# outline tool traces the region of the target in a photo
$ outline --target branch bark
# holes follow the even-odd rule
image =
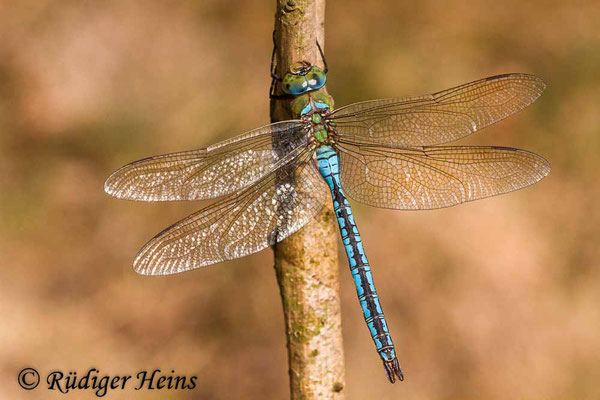
[[[296,400],[329,399],[344,400],[344,365],[340,307],[337,232],[332,205],[328,202],[315,220],[292,236],[274,246],[275,268],[280,289],[285,320],[288,352],[291,399]],[[277,48],[277,74],[283,75],[292,63],[303,60],[321,64],[316,39],[323,48],[324,39],[325,0],[278,0],[275,25]],[[277,100],[271,102],[271,120],[275,122],[292,118],[289,100]]]

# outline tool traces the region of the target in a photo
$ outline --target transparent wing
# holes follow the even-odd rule
[[[544,178],[550,171],[550,164],[540,156],[523,150],[501,147],[474,147],[446,146],[411,148],[381,148],[340,145],[340,161],[342,186],[349,196],[357,201],[377,207],[409,210],[441,208],[512,191],[528,186]]]
[[[105,183],[105,191],[109,194],[122,199],[148,201],[198,200],[220,197],[237,191],[259,180],[273,171],[304,149],[307,143],[307,135],[301,121],[285,121],[261,127],[204,149],[176,153],[152,157],[133,162],[121,168],[112,174]]]
[[[134,268],[138,273],[150,275],[163,275],[177,273],[212,264],[245,256],[259,251],[282,240],[296,231],[309,222],[321,209],[327,197],[327,188],[315,167],[308,150],[302,157],[295,168],[284,168],[266,177],[255,185],[238,194],[232,195],[190,216],[161,232],[144,246],[136,257],[134,263]]]
[[[446,143],[459,139],[514,114],[532,103],[539,97],[545,88],[543,81],[537,77],[525,74],[506,74],[486,78],[426,96],[406,99],[383,99],[356,103],[339,109],[333,113],[330,119],[335,122],[339,136],[357,142],[396,147],[425,146]]]

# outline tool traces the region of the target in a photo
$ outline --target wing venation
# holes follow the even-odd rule
[[[479,80],[426,96],[403,99],[394,98],[368,101],[353,104],[339,109],[330,118],[335,122],[339,137],[347,141],[384,146],[401,147],[438,145],[460,139],[518,112],[535,101],[545,89],[545,85],[540,78],[525,74],[505,74]]]
[[[502,194],[528,186],[544,178],[550,172],[550,166],[544,158],[530,152],[511,148],[497,147],[440,146],[414,148],[389,148],[357,147],[345,144],[341,146],[340,161],[342,188],[354,200],[376,207],[411,210],[443,208],[466,202]]]
[[[310,221],[321,209],[326,199],[326,187],[307,152],[301,156],[301,162],[290,167],[278,170],[242,192],[228,196],[214,204],[191,215],[161,232],[144,246],[134,260],[134,269],[139,273],[149,275],[164,275],[178,273],[224,261],[239,258],[259,251],[277,243],[295,232]]]
[[[105,184],[105,191],[109,194],[122,199],[145,201],[199,200],[220,197],[240,190],[256,182],[281,166],[304,149],[307,143],[307,134],[301,121],[286,121],[264,126],[207,148],[152,157],[133,162],[119,169],[108,178]]]

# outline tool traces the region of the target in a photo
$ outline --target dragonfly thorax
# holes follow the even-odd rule
[[[313,110],[310,114],[303,116],[303,120],[309,125],[309,129],[311,133],[311,140],[320,145],[328,145],[334,142],[335,131],[333,125],[326,117],[330,114],[328,109],[326,110]]]
[[[292,104],[292,110],[295,117],[301,119],[305,124],[310,136],[310,140],[319,144],[329,144],[333,143],[334,133],[335,135],[333,124],[328,118],[331,113],[330,108],[331,99],[327,94],[318,92],[303,95],[296,98]]]
[[[326,79],[326,74],[321,68],[306,61],[301,61],[292,64],[288,73],[286,73],[282,80],[282,88],[285,93],[291,95],[300,95],[307,92],[319,89],[325,85]]]

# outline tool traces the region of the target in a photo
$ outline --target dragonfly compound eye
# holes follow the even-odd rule
[[[311,70],[306,76],[308,81],[308,85],[312,91],[320,88],[324,86],[326,81],[326,75],[322,69],[316,66],[312,66]]]
[[[293,73],[289,73],[284,76],[282,83],[282,87],[284,92],[288,94],[295,95],[299,95],[306,92],[306,91],[310,90],[309,85],[307,81],[306,76],[291,74]]]

